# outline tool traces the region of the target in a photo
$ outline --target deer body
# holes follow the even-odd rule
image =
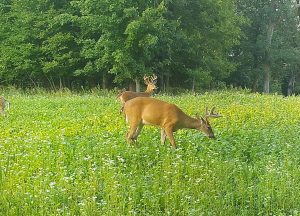
[[[1,114],[5,116],[6,114],[5,110],[8,109],[9,109],[9,107],[10,103],[2,96],[0,96],[0,110]]]
[[[126,117],[126,121],[129,122],[130,128],[126,138],[130,141],[136,140],[140,132],[144,125],[153,125],[157,126],[161,128],[161,142],[164,144],[167,136],[168,137],[173,147],[176,148],[175,140],[173,134],[173,133],[179,129],[187,128],[191,129],[195,129],[199,130],[203,132],[210,138],[214,138],[214,134],[207,119],[200,117],[193,118],[184,113],[182,110],[175,105],[157,99],[151,98],[147,98],[137,97],[126,102],[124,108],[124,112]]]

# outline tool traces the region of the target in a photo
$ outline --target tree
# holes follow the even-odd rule
[[[213,87],[215,83],[222,82],[236,69],[236,63],[232,62],[232,47],[238,44],[242,33],[240,27],[245,20],[236,12],[234,0],[219,0],[215,1],[207,0],[184,1],[178,0],[100,0],[45,0],[23,0],[1,0],[0,29],[1,36],[0,49],[0,79],[8,83],[17,83],[23,86],[40,85],[53,88],[73,85],[94,86],[101,82],[103,88],[134,84],[139,91],[139,84],[144,74],[158,74],[162,89],[170,87],[190,88]]]
[[[270,83],[272,79],[280,80],[283,76],[282,64],[284,57],[281,53],[290,52],[293,48],[291,45],[292,39],[295,35],[295,11],[292,6],[294,4],[292,0],[283,0],[255,1],[257,0],[248,1],[240,0],[238,3],[238,10],[244,14],[249,19],[249,25],[244,28],[245,36],[242,41],[240,46],[236,47],[233,58],[240,64],[236,73],[234,73],[235,78],[231,77],[230,81],[234,81],[237,85],[241,85],[251,87],[253,91],[257,91],[261,79],[263,82],[262,91],[266,93],[270,93]]]
[[[241,33],[240,26],[244,23],[244,19],[235,12],[235,8],[234,1],[229,0],[223,1],[209,1],[199,0],[197,1],[172,1],[168,6],[171,19],[180,21],[178,36],[178,40],[174,43],[177,47],[180,44],[179,48],[174,48],[173,58],[176,62],[176,67],[172,69],[173,73],[180,74],[180,71],[185,71],[182,73],[191,77],[192,83],[202,80],[201,76],[209,77],[207,80],[216,81],[222,81],[230,75],[235,69],[235,65],[229,58],[232,47],[238,44]],[[212,85],[211,81],[208,85]]]
[[[67,12],[68,1],[57,1],[49,0],[45,1],[35,0],[16,0],[14,1],[3,1],[1,5],[4,13],[0,16],[1,22],[0,26],[2,39],[0,43],[0,51],[1,55],[0,64],[1,69],[0,74],[2,80],[8,83],[18,84],[22,86],[36,86],[40,83],[45,86],[45,76],[53,88],[57,85],[54,81],[58,81],[62,87],[62,79],[71,76],[78,62],[78,50],[75,40],[76,29],[72,28],[69,21],[61,12]]]

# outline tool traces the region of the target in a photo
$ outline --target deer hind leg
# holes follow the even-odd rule
[[[137,121],[131,121],[130,124],[130,128],[127,134],[127,140],[130,142],[136,141],[136,139],[141,129],[139,129],[139,126],[141,123]]]
[[[121,107],[119,112],[120,114],[124,113],[124,104],[122,104],[122,107]]]
[[[173,129],[171,128],[166,128],[165,131],[167,137],[168,137],[173,148],[176,149],[176,145],[175,140],[173,134]]]
[[[137,128],[132,138],[132,139],[136,141],[138,136],[140,133],[144,125],[143,123],[140,123]]]
[[[167,136],[164,129],[161,129],[161,144],[164,145],[166,140],[166,136]]]
[[[5,107],[3,104],[2,107],[0,105],[0,110],[1,108],[0,112],[2,116],[6,116]]]

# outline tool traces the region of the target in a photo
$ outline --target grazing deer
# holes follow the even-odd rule
[[[205,133],[210,139],[215,137],[212,129],[208,120],[208,118],[212,117],[217,118],[222,116],[217,113],[214,113],[214,107],[209,113],[206,107],[206,114],[204,118],[197,116],[193,118],[184,113],[182,110],[175,105],[153,98],[138,97],[133,99],[126,102],[124,106],[124,112],[126,117],[126,121],[129,122],[130,128],[127,134],[127,140],[130,141],[136,141],[136,140],[144,125],[153,125],[161,127],[161,143],[164,144],[166,140],[166,137],[168,137],[173,147],[176,148],[175,140],[173,134],[176,130],[185,128],[196,129]]]
[[[5,110],[8,110],[10,105],[9,101],[8,101],[2,96],[0,96],[0,109],[1,115],[6,116],[6,114]]]
[[[119,98],[123,105],[126,101],[127,101],[132,99],[136,97],[150,97],[154,91],[156,89],[157,89],[156,85],[157,81],[157,77],[154,73],[151,77],[144,75],[144,82],[147,86],[147,90],[146,88],[145,92],[137,92],[127,91],[123,91],[118,94],[117,98]]]

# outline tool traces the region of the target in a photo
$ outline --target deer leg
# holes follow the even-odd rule
[[[6,116],[6,113],[3,107],[1,109],[1,114],[2,116]]]
[[[132,138],[134,140],[136,140],[142,129],[144,125],[145,124],[140,123],[137,128]]]
[[[138,129],[139,123],[133,122],[135,123],[130,123],[130,128],[128,133],[127,134],[127,139],[129,142],[133,142],[135,138],[134,137],[135,134]]]
[[[166,127],[165,132],[169,139],[173,148],[176,149],[176,145],[175,140],[173,134],[173,129],[171,128],[167,128]]]
[[[166,140],[166,136],[167,136],[164,129],[161,129],[161,144],[164,145]]]
[[[124,112],[124,106],[123,104],[119,112],[120,114]]]

